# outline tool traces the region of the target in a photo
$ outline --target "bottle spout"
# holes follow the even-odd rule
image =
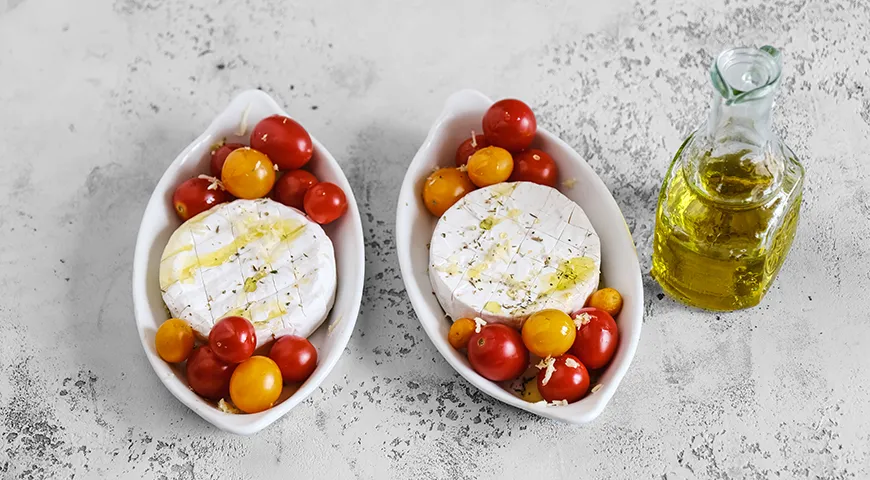
[[[741,103],[765,97],[772,94],[776,90],[782,71],[782,64],[780,51],[773,46],[764,46],[760,48],[742,47],[727,50],[721,53],[712,64],[710,71],[712,82],[715,88],[724,98],[726,105]]]
[[[768,45],[760,47],[760,51],[761,50],[767,53],[781,66],[781,52],[775,47]]]

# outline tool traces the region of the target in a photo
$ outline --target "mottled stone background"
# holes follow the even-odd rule
[[[307,1],[183,2],[171,0],[0,0],[0,369],[0,478],[539,478],[630,479],[870,478],[870,294],[870,159],[870,4],[865,0],[521,2],[501,1]],[[641,258],[647,297],[645,325],[635,360],[610,406],[595,423],[580,428],[546,421],[491,401],[459,377],[438,355],[416,321],[399,275],[393,239],[396,196],[404,171],[449,93],[470,86],[496,97],[518,96],[534,106],[540,122],[582,153],[610,187],[633,232]],[[361,316],[347,352],[319,392],[275,425],[255,437],[241,438],[214,429],[173,398],[153,374],[141,350],[132,315],[130,283],[134,239],[146,201],[165,167],[238,92],[255,86],[269,92],[324,142],[341,162],[359,200],[367,239],[367,284]],[[776,126],[808,167],[803,214],[791,255],[763,305],[748,311],[718,315],[689,310],[668,299],[648,276],[654,201],[667,164],[688,131],[704,117],[711,93],[705,72],[712,56],[728,45],[768,43],[783,48],[786,71],[776,107]]]

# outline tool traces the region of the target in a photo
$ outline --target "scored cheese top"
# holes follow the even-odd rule
[[[333,304],[337,283],[333,245],[321,227],[296,210],[269,199],[252,200],[237,200],[219,205],[188,220],[173,233],[162,255],[159,273],[160,286],[164,301],[173,316],[186,320],[197,333],[206,338],[215,323],[225,316],[243,316],[254,324],[259,346],[280,335],[291,334],[307,337],[324,321]]]
[[[476,190],[466,195],[444,213],[437,223],[430,246],[429,276],[436,296],[447,314],[454,319],[480,317],[489,322],[504,323],[519,329],[528,316],[543,309],[554,308],[570,313],[583,307],[586,299],[598,286],[600,263],[600,241],[588,218],[580,207],[554,188],[528,182],[498,184]]]

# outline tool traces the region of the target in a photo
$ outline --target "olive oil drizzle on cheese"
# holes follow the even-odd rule
[[[594,274],[595,264],[591,258],[587,257],[575,257],[561,262],[554,273],[550,274],[545,280],[549,285],[543,294],[551,294],[555,292],[567,290],[587,280]]]
[[[265,266],[253,275],[245,279],[244,286],[244,291],[250,293],[254,292],[258,289],[257,282],[258,282],[265,277],[270,273],[269,267]]]
[[[275,308],[270,308],[265,319],[256,321],[252,320],[254,316],[251,310],[252,304],[248,302],[248,304],[230,310],[223,314],[222,317],[233,316],[240,316],[245,318],[252,322],[254,325],[267,324],[272,320],[287,313],[288,312],[279,305]]]
[[[494,301],[487,301],[484,306],[484,310],[490,313],[498,315],[502,313],[502,306],[498,303]]]
[[[196,270],[219,266],[231,260],[233,256],[238,256],[238,252],[253,241],[275,234],[281,242],[291,242],[300,236],[303,232],[305,227],[301,222],[283,219],[273,222],[259,222],[249,227],[249,229],[241,235],[236,237],[231,243],[214,251],[203,255],[197,254],[180,268],[170,272],[165,279],[161,279],[161,286],[163,290],[176,281],[187,282],[193,281]]]

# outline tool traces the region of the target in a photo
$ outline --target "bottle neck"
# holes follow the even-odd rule
[[[685,166],[690,174],[690,183],[704,196],[715,202],[732,205],[736,208],[747,207],[765,201],[779,186],[784,166],[779,157],[772,152],[778,141],[771,127],[773,94],[736,103],[732,103],[715,92],[706,124],[699,132]]]
[[[754,150],[763,148],[772,138],[771,124],[773,101],[773,95],[763,97],[740,103],[730,103],[718,93],[714,93],[707,123],[707,134],[715,144],[719,145],[737,142],[742,145],[739,149],[747,148]]]
[[[684,169],[690,184],[702,195],[713,201],[740,207],[765,201],[779,186],[785,165],[773,151],[778,141],[771,129],[773,99],[781,76],[781,64],[778,49],[766,46],[759,49],[743,47],[728,50],[719,55],[711,67],[710,76],[714,91],[710,114],[705,125],[696,134],[685,157]]]
[[[727,50],[718,56],[710,70],[710,76],[714,89],[713,101],[707,124],[707,135],[712,140],[714,147],[719,147],[723,154],[745,150],[756,151],[763,149],[771,139],[771,116],[774,96],[779,83],[782,68],[779,50],[769,46],[765,46],[758,49],[744,47]]]

